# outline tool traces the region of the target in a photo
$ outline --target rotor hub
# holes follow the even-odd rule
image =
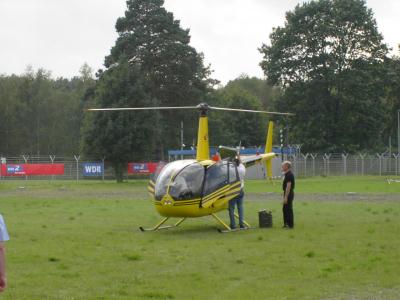
[[[202,117],[207,116],[207,113],[210,107],[209,106],[207,103],[201,103],[196,106],[198,109],[200,113],[201,118]]]

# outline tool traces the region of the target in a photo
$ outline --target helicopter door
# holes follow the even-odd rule
[[[203,191],[203,195],[201,203],[201,207],[210,207],[216,199],[210,195],[227,185],[229,182],[228,161],[222,161],[209,167],[206,171],[205,181]]]

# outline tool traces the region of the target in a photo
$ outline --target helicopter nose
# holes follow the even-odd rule
[[[165,206],[172,206],[173,204],[173,200],[167,195],[165,196],[164,196],[161,202],[162,205]]]
[[[168,200],[164,202],[163,205],[172,205],[172,201]]]

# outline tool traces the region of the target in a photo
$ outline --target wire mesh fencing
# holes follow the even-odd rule
[[[298,153],[295,155],[284,155],[273,160],[273,177],[278,177],[282,176],[281,171],[281,163],[286,160],[292,162],[292,169],[297,177],[330,176],[361,176],[368,175],[391,176],[400,176],[400,156],[396,154],[389,155],[387,154],[376,154],[374,155],[362,153],[357,154],[337,153],[325,153],[321,154],[313,153]],[[250,167],[246,174],[246,178],[251,179],[260,179],[265,178],[266,174],[264,164],[260,164]]]
[[[103,180],[110,179],[115,179],[115,174],[112,165],[105,159],[100,159],[81,155],[65,156],[50,155],[44,156],[18,155],[20,156],[11,156],[1,157],[0,164],[0,180],[8,180],[12,179],[27,180],[39,179],[50,180],[78,180],[99,179]],[[280,165],[283,160],[288,160],[292,162],[292,168],[297,177],[328,176],[360,176],[369,175],[392,176],[400,176],[400,156],[397,154],[390,155],[386,153],[369,154],[363,153],[354,154],[340,153],[297,153],[297,154],[280,157],[273,160],[273,176],[277,177],[281,176]],[[36,174],[24,173],[24,170],[17,172],[17,167],[45,165],[47,168],[58,164],[62,166],[62,172],[55,174]],[[264,179],[266,175],[264,164],[260,164],[249,168],[245,178],[252,179]],[[135,175],[128,173],[128,164],[124,176],[125,179],[134,178],[141,178],[145,179],[149,178],[150,174],[137,174]]]
[[[369,175],[392,176],[400,175],[400,159],[398,154],[376,154],[374,155],[362,153],[357,154],[335,153],[313,154],[307,153],[288,157],[288,159],[292,161],[293,168],[298,176],[342,176]]]
[[[34,179],[53,180],[72,180],[95,179],[114,179],[114,169],[103,159],[101,160],[89,157],[82,158],[80,155],[74,155],[70,157],[53,155],[43,156],[22,155],[18,156],[11,156],[1,157],[0,166],[0,179],[3,180],[30,180]],[[51,166],[60,166],[58,173],[53,167]],[[97,166],[97,170],[93,168]],[[92,170],[98,172],[91,172]],[[41,170],[35,173],[39,169]]]

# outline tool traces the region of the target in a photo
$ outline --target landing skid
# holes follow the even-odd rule
[[[253,229],[250,224],[243,220],[243,224],[244,223],[246,227],[244,228],[238,228],[232,229],[221,219],[216,215],[214,214],[210,214],[222,225],[223,225],[225,229],[216,229],[221,233],[226,233],[238,231],[242,230]],[[237,213],[234,214],[237,219],[239,219],[239,217]]]
[[[174,225],[162,225],[171,218],[167,217],[163,219],[157,224],[152,228],[148,228],[140,227],[139,228],[142,232],[149,231],[155,231],[177,227],[187,218],[182,218],[177,221]],[[219,223],[225,228],[223,229],[219,229],[217,230],[221,233],[225,233],[243,230],[252,229],[255,227],[251,227],[251,225],[245,221],[243,221],[246,227],[244,228],[238,228],[232,229],[219,217],[215,214],[212,213],[211,216]],[[235,213],[235,217],[238,219],[239,217],[237,213]]]
[[[243,222],[246,226],[246,227],[250,229],[251,227],[251,226],[248,222],[247,223],[244,219]],[[234,213],[235,217],[239,220],[239,215],[236,213]]]
[[[170,217],[166,217],[157,224],[152,228],[145,228],[141,226],[141,227],[138,228],[143,232],[148,231],[155,231],[163,229],[167,229],[177,227],[187,218],[183,218],[181,219],[173,225],[166,225],[162,226],[169,218]]]

